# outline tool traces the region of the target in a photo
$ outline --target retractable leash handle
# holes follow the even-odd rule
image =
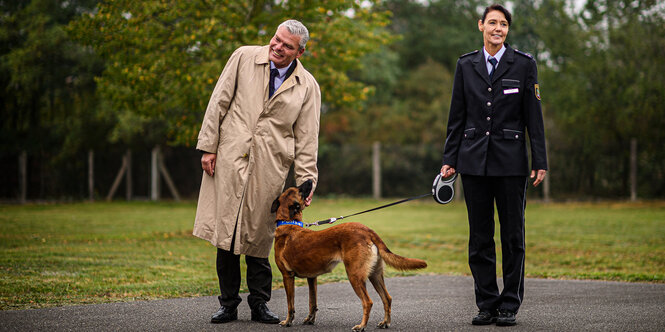
[[[433,183],[432,190],[432,195],[435,201],[441,204],[446,204],[453,200],[454,194],[454,189],[453,185],[457,177],[457,174],[455,174],[451,177],[447,179],[443,178],[440,172],[436,177]]]

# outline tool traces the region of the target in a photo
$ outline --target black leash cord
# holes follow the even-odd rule
[[[310,224],[306,224],[307,227],[333,223],[336,221],[346,218],[373,211],[388,207],[409,201],[422,198],[427,196],[431,196],[433,193],[427,193],[425,194],[408,198],[384,205],[360,212],[345,216],[341,216],[337,218],[331,218],[324,220],[319,221]]]

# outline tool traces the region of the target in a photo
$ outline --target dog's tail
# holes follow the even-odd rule
[[[374,231],[370,230],[372,242],[377,246],[379,253],[380,257],[390,266],[399,270],[407,270],[422,269],[427,267],[427,263],[423,260],[405,257],[392,253],[379,236]]]

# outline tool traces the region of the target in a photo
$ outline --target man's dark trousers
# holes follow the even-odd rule
[[[517,313],[523,298],[524,290],[524,269],[525,249],[524,212],[526,201],[527,180],[525,176],[475,176],[462,174],[462,180],[470,227],[469,248],[469,265],[474,278],[477,307],[481,310],[493,311],[497,309],[506,310]],[[499,294],[496,277],[496,258],[494,236],[495,225],[494,216],[494,202],[496,202],[500,225],[504,290]]]
[[[241,302],[239,291],[241,281],[240,260],[240,256],[228,251],[217,248],[217,256],[216,265],[221,294],[220,301],[221,305],[231,308],[236,308]],[[270,263],[268,258],[261,258],[249,256],[245,256],[247,268],[247,285],[250,293],[247,298],[250,308],[254,308],[259,304],[268,302],[271,296],[272,276]]]

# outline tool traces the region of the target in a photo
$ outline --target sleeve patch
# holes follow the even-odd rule
[[[539,84],[534,84],[534,89],[536,98],[540,101],[541,99],[539,87]]]

